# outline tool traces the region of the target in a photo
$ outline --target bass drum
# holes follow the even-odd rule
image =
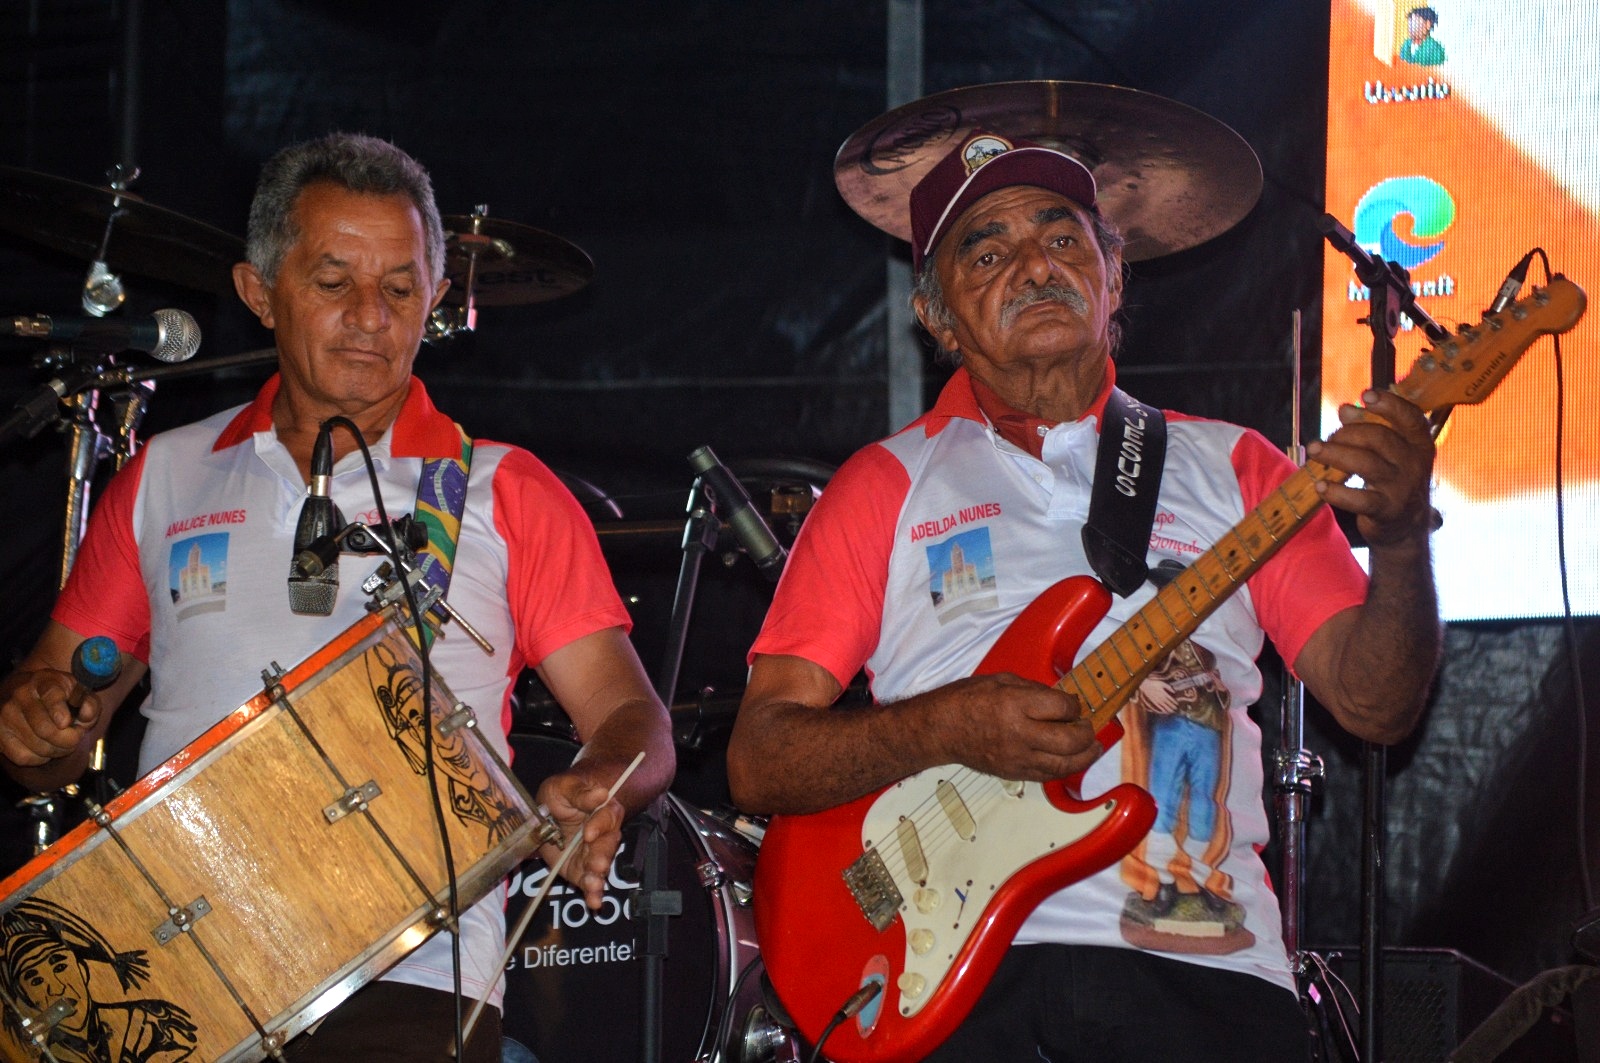
[[[660,1059],[665,1063],[740,1063],[764,1060],[786,1063],[798,1058],[788,1038],[766,1019],[762,996],[762,971],[749,901],[756,856],[756,843],[732,824],[668,795],[665,800],[666,887],[682,896],[682,914],[667,920],[667,954],[662,964]],[[563,881],[552,887],[508,962],[503,1024],[506,1063],[589,1063],[638,1059],[641,1055],[644,926],[632,919],[640,882],[629,864],[639,836],[630,824],[610,874],[601,909],[591,912],[575,889]],[[531,793],[546,776],[569,766],[578,748],[564,737],[512,734],[513,771]],[[549,872],[536,858],[517,868],[509,878],[508,928],[514,928]]]

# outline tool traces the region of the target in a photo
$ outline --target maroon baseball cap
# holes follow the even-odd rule
[[[1054,191],[1092,210],[1096,204],[1096,186],[1091,172],[1079,161],[1061,152],[1027,140],[1007,138],[985,130],[975,130],[923,177],[910,193],[913,268],[918,272],[950,227],[964,211],[988,193],[1010,186],[1031,185]]]

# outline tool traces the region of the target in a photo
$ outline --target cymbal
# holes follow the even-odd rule
[[[233,293],[232,266],[244,258],[244,240],[198,221],[148,203],[129,191],[90,185],[29,170],[0,165],[0,228],[90,262],[97,260],[109,215],[117,213],[104,259],[112,269],[159,279],[197,290],[222,293]]]
[[[472,292],[478,306],[530,304],[552,300],[584,288],[594,276],[594,266],[589,256],[569,240],[533,227],[480,214],[449,215],[442,218],[447,238],[446,272],[452,283],[444,301],[457,306],[465,301],[469,267],[477,258]]]
[[[1228,230],[1252,209],[1262,189],[1262,170],[1253,149],[1228,126],[1195,109],[1160,96],[1118,86],[1066,81],[1040,80],[975,85],[936,93],[890,111],[856,130],[840,148],[834,165],[836,185],[849,205],[868,222],[899,239],[910,240],[909,193],[916,183],[972,130],[979,128],[1057,148],[1084,163],[1095,176],[1100,209],[1121,228],[1127,241],[1123,259],[1136,262],[1195,246]]]

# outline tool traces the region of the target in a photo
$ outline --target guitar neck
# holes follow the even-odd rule
[[[1105,726],[1136,691],[1139,683],[1299,530],[1324,503],[1315,486],[1324,481],[1342,482],[1347,474],[1320,463],[1310,462],[1296,472],[1178,576],[1168,583],[1143,607],[1061,679],[1057,686],[1079,698],[1097,732]]]
[[[1150,602],[1060,680],[1058,687],[1078,696],[1097,732],[1110,722],[1144,679],[1184,639],[1305,524],[1323,503],[1315,485],[1328,481],[1342,482],[1348,474],[1312,461],[1298,471],[1174,580],[1162,587]],[[1423,354],[1393,390],[1424,411],[1483,402],[1538,337],[1569,331],[1586,312],[1586,296],[1582,289],[1557,273],[1546,286],[1473,326],[1465,326]]]

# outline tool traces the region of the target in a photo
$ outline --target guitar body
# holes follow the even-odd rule
[[[1048,895],[1113,863],[1137,845],[1155,818],[1155,802],[1145,791],[1127,783],[1090,802],[1078,798],[1076,780],[1021,784],[1004,782],[955,764],[924,771],[844,805],[811,815],[774,817],[764,837],[755,878],[755,920],[765,966],[784,1006],[805,1036],[814,1043],[846,999],[871,980],[883,984],[883,993],[830,1035],[823,1053],[838,1063],[907,1063],[937,1048],[970,1012],[1026,917]],[[1078,646],[1109,609],[1109,594],[1093,578],[1073,577],[1049,587],[1015,619],[978,667],[977,674],[1010,672],[1051,685],[1070,667]],[[869,848],[884,854],[885,874],[894,879],[898,902],[881,910],[882,930],[864,913],[861,888],[844,877]],[[1122,735],[1114,719],[1097,736],[1107,748]]]

